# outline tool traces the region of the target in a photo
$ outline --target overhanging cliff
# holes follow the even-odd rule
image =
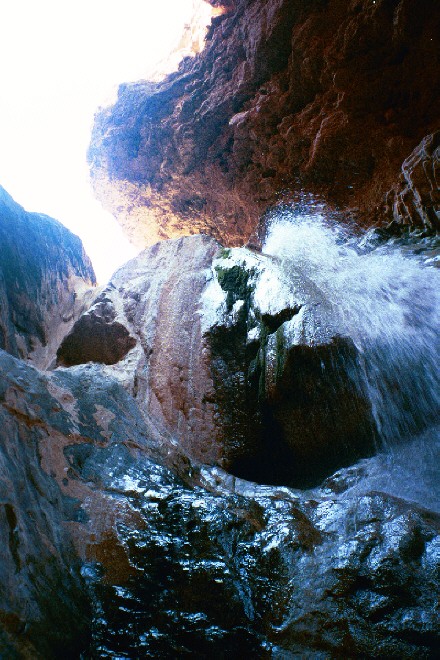
[[[105,207],[115,214],[133,242],[140,246],[184,234],[207,233],[229,245],[242,244],[254,231],[263,212],[277,201],[294,199],[302,191],[311,192],[334,208],[353,211],[364,224],[389,220],[383,200],[398,178],[401,165],[424,137],[439,127],[438,110],[440,95],[438,35],[440,31],[440,6],[433,0],[386,0],[368,1],[240,0],[212,22],[203,53],[183,61],[178,71],[157,84],[143,82],[121,85],[117,102],[97,115],[89,155],[95,191]]]

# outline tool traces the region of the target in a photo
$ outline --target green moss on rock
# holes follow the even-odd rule
[[[222,289],[227,292],[227,297],[226,301],[228,313],[231,310],[235,302],[239,300],[244,300],[248,307],[251,294],[254,288],[252,284],[249,284],[249,280],[254,276],[255,272],[254,267],[248,270],[242,266],[235,265],[229,268],[224,268],[216,265],[215,269],[218,281]]]

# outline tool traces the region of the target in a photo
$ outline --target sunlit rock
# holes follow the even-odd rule
[[[158,243],[118,270],[89,311],[81,317],[59,349],[59,363],[66,365],[92,361],[116,365],[113,371],[138,402],[141,409],[177,440],[182,450],[198,461],[219,465],[244,476],[264,482],[301,483],[316,480],[340,466],[372,451],[374,444],[374,427],[356,349],[350,339],[339,336],[338,328],[333,325],[328,302],[314,285],[294,285],[287,279],[276,259],[241,248],[225,249],[206,235]]]
[[[251,236],[263,211],[280,201],[295,199],[300,190],[312,191],[338,210],[350,209],[367,224],[387,221],[381,212],[385,193],[394,185],[403,162],[424,136],[437,129],[440,82],[436,39],[440,29],[439,4],[434,0],[423,0],[423,6],[410,0],[342,2],[294,2],[287,0],[240,0],[232,11],[213,19],[204,50],[194,59],[185,60],[178,71],[156,85],[144,82],[120,86],[117,103],[97,114],[89,154],[93,183],[97,197],[117,218],[132,242],[143,248],[157,240],[200,232],[212,235],[225,245],[242,245]]]

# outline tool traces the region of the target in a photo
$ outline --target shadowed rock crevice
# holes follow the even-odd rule
[[[107,323],[105,319],[90,315],[84,315],[77,323],[72,331],[63,341],[57,352],[57,365],[66,367],[93,362],[111,365],[115,364],[125,357],[130,350],[136,345],[136,341],[122,324],[117,322]]]
[[[12,505],[6,502],[5,507],[6,518],[9,528],[9,548],[14,561],[15,567],[17,573],[21,567],[21,563],[18,551],[19,541],[19,536],[17,526],[17,518],[14,509]]]
[[[268,341],[279,344],[275,359],[267,357],[272,353],[266,346],[260,351],[252,375],[254,382],[258,382],[258,398],[260,402],[261,430],[260,449],[254,456],[235,460],[229,469],[234,475],[254,481],[305,488],[317,485],[327,476],[339,468],[348,466],[363,456],[372,455],[376,448],[377,433],[367,394],[363,387],[363,376],[356,349],[349,339],[340,337],[320,346],[290,346],[286,344],[281,328],[279,335]]]
[[[238,328],[213,333],[210,340],[213,353],[212,367],[215,377],[217,400],[225,426],[226,437],[242,439],[242,443],[231,447],[229,471],[239,477],[262,483],[306,488],[317,485],[327,476],[340,467],[348,466],[361,457],[373,454],[376,448],[377,433],[356,349],[349,339],[340,337],[317,346],[289,345],[281,325],[279,331],[264,338],[258,348],[255,360],[244,351],[245,341]],[[234,374],[243,374],[242,379],[234,380]]]

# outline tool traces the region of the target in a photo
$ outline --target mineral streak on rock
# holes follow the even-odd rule
[[[89,155],[95,191],[105,207],[114,213],[134,243],[142,247],[162,238],[204,232],[229,245],[243,244],[256,227],[260,215],[270,206],[302,189],[316,193],[327,203],[355,210],[365,223],[376,221],[386,193],[394,185],[402,163],[424,136],[439,128],[437,111],[440,99],[438,35],[440,31],[440,5],[434,0],[392,0],[268,1],[239,0],[234,10],[213,19],[204,51],[196,58],[182,61],[179,71],[158,84],[142,82],[121,86],[116,104],[97,114]],[[402,197],[398,205],[409,222]],[[418,179],[409,184],[410,191],[418,185]]]
[[[80,239],[54,219],[35,213],[28,213],[8,195],[4,189],[0,188],[0,348],[18,357],[29,359],[39,367],[46,368],[53,362],[58,345],[90,300],[92,287],[96,285],[95,275],[90,261],[85,253]]]
[[[59,364],[68,365],[91,361],[115,365],[112,371],[135,397],[145,414],[178,441],[180,450],[199,462],[218,465],[255,480],[277,483],[314,483],[338,467],[372,452],[374,444],[374,428],[356,351],[350,339],[339,337],[337,328],[332,327],[327,303],[315,287],[290,288],[275,259],[241,248],[223,250],[214,239],[201,235],[162,242],[145,251],[117,272],[89,310],[76,323],[58,351]]]
[[[410,157],[405,160],[402,166],[402,172],[398,183],[388,193],[386,199],[386,212],[391,221],[399,225],[413,226],[418,228],[438,231],[440,227],[440,130],[430,135],[426,136],[413,152]]]

